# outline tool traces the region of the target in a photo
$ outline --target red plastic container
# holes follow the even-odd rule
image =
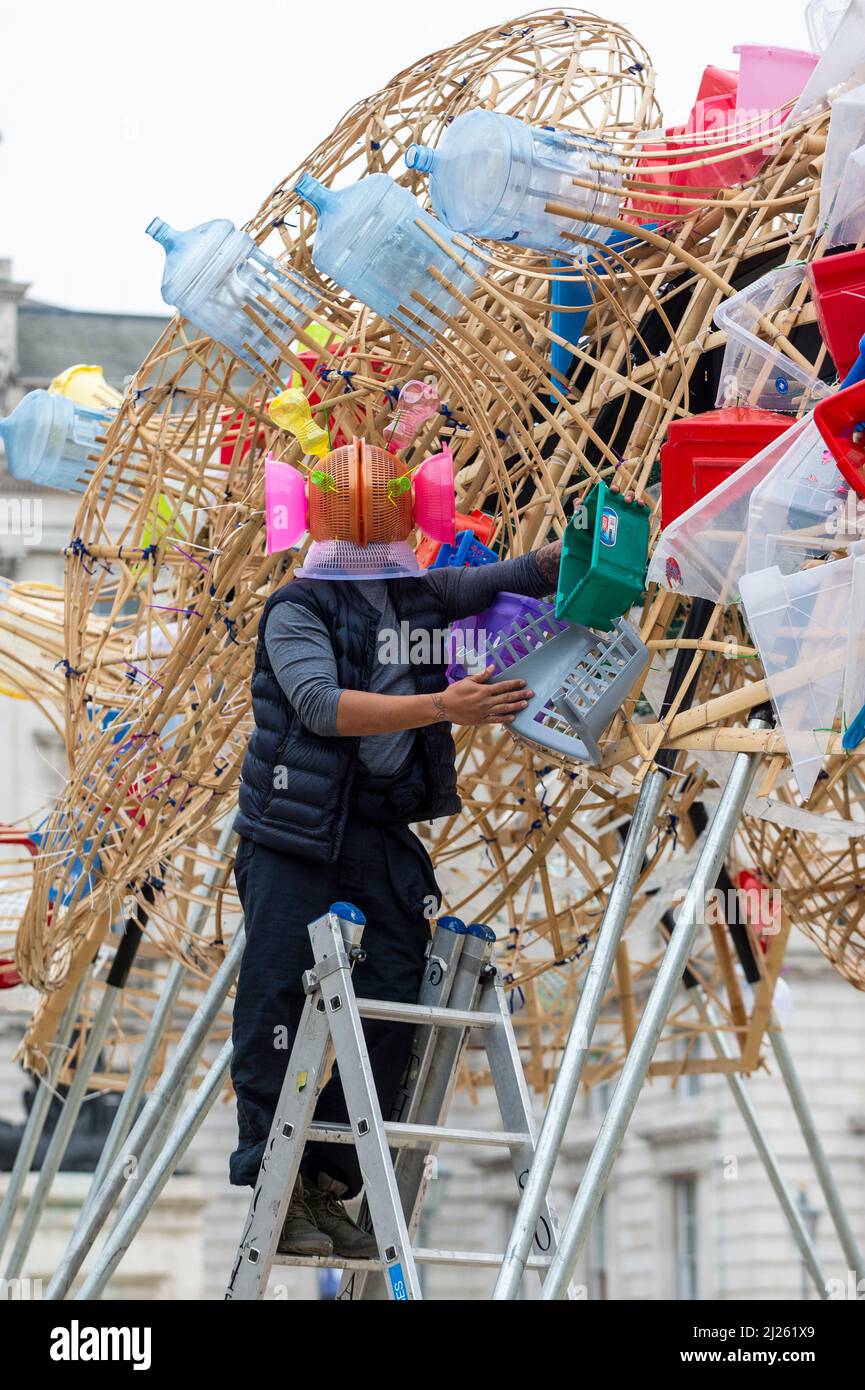
[[[763,952],[765,953],[771,937],[778,933],[779,925],[773,910],[777,900],[754,870],[742,870],[735,877],[734,882],[736,887],[742,895],[746,918],[755,934]]]
[[[17,971],[13,958],[0,958],[0,989],[6,989],[13,988],[23,983],[23,979]]]
[[[720,188],[732,186],[752,178],[765,161],[765,152],[758,150],[743,155],[737,152],[753,142],[753,134],[724,152],[726,157],[713,164],[696,165],[699,154],[681,152],[692,147],[706,146],[706,154],[735,134],[738,122],[737,111],[738,73],[710,65],[705,68],[695,103],[686,123],[665,128],[665,142],[645,146],[647,153],[664,154],[664,158],[639,160],[634,176],[647,183],[660,186],[659,191],[670,185],[681,189],[683,197],[709,196]],[[638,191],[630,199],[628,209],[657,219],[669,216],[687,216],[694,211],[694,203],[660,203],[641,199]],[[690,164],[694,167],[673,170],[669,165]]]
[[[472,531],[476,538],[484,544],[488,544],[496,528],[496,520],[478,509],[474,509],[471,513],[466,514],[456,513],[455,531]],[[416,557],[421,568],[429,568],[437,558],[441,544],[425,536],[416,548]]]
[[[854,441],[852,435],[860,429],[865,419],[865,380],[820,401],[814,409],[814,419],[843,476],[860,496],[865,497],[865,443]]]
[[[820,258],[811,262],[809,270],[821,334],[841,378],[845,377],[859,357],[859,345],[865,331],[865,250],[856,250],[833,256]]]
[[[667,440],[661,450],[662,527],[667,526],[788,429],[791,423],[790,417],[750,407],[729,407],[671,422]]]

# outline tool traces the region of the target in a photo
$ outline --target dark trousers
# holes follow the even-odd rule
[[[423,970],[429,927],[440,898],[427,850],[408,828],[381,826],[349,817],[338,863],[327,865],[272,850],[243,837],[239,840],[234,873],[244,913],[247,937],[234,1005],[232,1079],[237,1098],[239,1140],[230,1160],[230,1181],[236,1185],[254,1185],[306,997],[302,987],[302,973],[314,964],[307,926],[337,901],[349,901],[361,909],[366,919],[362,942],[367,957],[352,970],[356,995],[399,1002],[415,1002]],[[412,1025],[366,1020],[364,1031],[383,1116],[388,1119],[409,1056]],[[354,1147],[316,1143],[307,1144],[300,1171],[312,1179],[321,1171],[345,1184],[351,1196],[360,1192],[362,1181]],[[348,1117],[337,1069],[320,1095],[315,1114],[318,1121],[346,1123]]]

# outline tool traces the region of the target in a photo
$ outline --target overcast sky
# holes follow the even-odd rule
[[[154,214],[182,229],[219,215],[241,223],[253,214],[268,191],[314,147],[347,108],[415,60],[480,28],[513,19],[537,7],[511,0],[331,0],[324,4],[293,0],[142,0],[0,0],[0,134],[0,257],[12,257],[17,276],[31,282],[31,297],[77,308],[159,312],[163,251],[143,233]],[[585,8],[626,24],[649,51],[659,75],[659,94],[667,121],[685,118],[706,63],[735,67],[734,43],[772,43],[795,48],[809,48],[801,0],[608,0]]]

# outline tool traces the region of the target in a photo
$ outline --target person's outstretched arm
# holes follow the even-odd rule
[[[531,696],[523,681],[512,680],[488,685],[492,671],[454,683],[443,692],[430,695],[387,695],[343,689],[338,683],[336,662],[327,629],[320,619],[298,605],[282,603],[269,616],[264,639],[274,673],[285,695],[305,727],[316,735],[357,737],[425,727],[439,721],[459,724],[510,723]]]
[[[445,610],[448,622],[483,612],[501,592],[511,592],[538,599],[550,596],[556,592],[562,541],[557,540],[526,555],[475,567],[446,568],[427,571],[422,580],[436,590]]]
[[[450,621],[475,615],[487,608],[499,593],[510,592],[538,599],[554,596],[557,588],[562,544],[560,539],[544,545],[524,556],[475,567],[448,568],[427,571],[423,579],[437,589]],[[635,492],[630,489],[624,492],[624,501],[635,501]],[[622,490],[618,481],[614,481],[610,490],[617,493]]]

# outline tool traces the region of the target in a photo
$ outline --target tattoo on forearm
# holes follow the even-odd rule
[[[442,694],[433,694],[431,698],[434,710],[438,720],[442,720],[447,721],[448,717]]]
[[[561,539],[540,547],[535,553],[535,560],[538,568],[544,580],[551,585],[551,590],[555,588],[558,582],[558,576],[562,544]]]

